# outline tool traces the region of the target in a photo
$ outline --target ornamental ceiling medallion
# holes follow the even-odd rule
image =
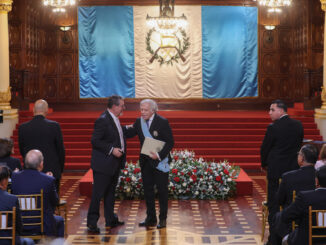
[[[178,63],[180,59],[184,62],[185,61],[184,54],[188,49],[190,45],[189,38],[187,35],[185,28],[187,24],[187,19],[185,15],[178,17],[174,17],[174,0],[159,0],[160,6],[160,13],[159,17],[151,17],[147,15],[146,22],[150,29],[147,33],[146,38],[146,49],[151,55],[150,64],[156,59],[161,65],[165,64],[169,65],[173,65],[174,62]]]

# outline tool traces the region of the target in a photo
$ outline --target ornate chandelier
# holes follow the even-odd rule
[[[268,7],[268,12],[281,12],[280,6],[281,7],[287,6],[291,5],[292,0],[258,0],[258,2],[260,5]]]
[[[147,13],[146,22],[150,29],[148,33],[146,39],[146,43],[147,49],[153,57],[149,60],[151,64],[156,58],[160,64],[173,64],[174,62],[178,62],[179,57],[183,61],[185,61],[184,53],[186,52],[190,44],[185,29],[187,25],[187,17],[183,14],[178,17],[174,16],[174,6],[175,0],[159,0],[160,8],[158,17],[150,17]]]
[[[64,12],[67,10],[64,8],[75,5],[75,0],[43,0],[43,4],[46,6],[50,6],[53,7],[52,11],[55,12]]]
[[[183,14],[179,17],[175,17],[174,14],[174,5],[175,0],[171,0],[171,7],[170,4],[170,0],[159,0],[160,8],[160,12],[159,17],[150,17],[147,13],[146,22],[147,24],[150,28],[154,28],[156,32],[157,31],[164,35],[170,35],[174,33],[179,29],[177,28],[184,28],[187,24],[187,19],[185,15]]]

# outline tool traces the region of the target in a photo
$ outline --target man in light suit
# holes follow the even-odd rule
[[[157,152],[151,152],[150,156],[140,154],[139,159],[144,189],[145,198],[147,210],[147,216],[145,220],[138,225],[141,226],[154,226],[157,224],[157,220],[155,206],[155,197],[154,186],[156,185],[158,191],[160,208],[159,221],[157,228],[162,228],[166,227],[166,223],[168,206],[168,172],[169,168],[168,165],[171,161],[170,152],[174,145],[174,141],[172,131],[170,126],[168,120],[162,117],[156,113],[158,109],[156,102],[150,99],[144,99],[140,103],[141,118],[138,118],[132,127],[128,128],[127,137],[131,137],[138,135],[141,147],[144,145],[145,136],[148,137],[165,142],[165,144],[161,151]]]
[[[93,134],[91,140],[92,146],[91,167],[93,171],[93,178],[94,182],[92,192],[92,196],[87,217],[87,223],[88,231],[95,233],[101,232],[97,225],[98,220],[100,215],[99,210],[101,197],[104,199],[104,215],[106,224],[106,227],[114,227],[125,224],[121,221],[120,221],[114,212],[115,192],[119,176],[120,170],[124,168],[126,160],[126,141],[118,117],[122,114],[125,107],[123,98],[120,96],[114,95],[109,98],[108,103],[107,110],[95,121]]]
[[[65,158],[65,151],[64,147],[62,134],[60,126],[57,122],[46,119],[48,112],[48,103],[44,100],[36,100],[34,107],[34,118],[30,121],[21,124],[18,130],[19,136],[19,149],[21,154],[24,159],[28,151],[32,149],[37,149],[41,151],[44,157],[44,165],[43,172],[51,174],[55,177],[56,181],[56,188],[59,193],[60,182],[62,171],[63,173]]]
[[[16,240],[15,238],[16,243],[14,244],[18,245],[22,244],[29,245],[33,245],[34,243],[33,239],[19,237],[20,234],[22,230],[22,224],[18,198],[14,195],[7,193],[8,179],[9,181],[10,172],[9,168],[6,166],[0,166],[0,201],[1,199],[0,206],[0,211],[12,211],[13,207],[16,207],[16,218],[15,216],[16,224]],[[0,237],[6,237],[11,236],[11,232],[1,231],[0,233]],[[11,241],[7,240],[0,240],[2,245],[11,245],[12,243]]]
[[[64,221],[62,217],[54,215],[55,209],[58,203],[58,195],[56,191],[55,182],[55,178],[46,174],[42,172],[43,164],[43,157],[42,153],[38,150],[31,150],[26,154],[25,161],[25,168],[23,171],[12,174],[12,193],[16,195],[23,194],[40,194],[43,188],[43,197],[44,219],[44,231],[45,235],[49,236],[60,237],[64,237]],[[29,227],[25,227],[24,231],[30,234],[41,232],[35,229],[35,227],[31,226]]]
[[[297,161],[297,153],[301,146],[303,138],[303,128],[301,122],[290,118],[287,113],[287,108],[284,102],[280,100],[276,100],[271,103],[269,114],[273,122],[273,123],[268,126],[260,151],[261,159],[261,165],[263,169],[267,170],[268,190],[268,196],[267,198],[269,214],[268,219],[270,227],[270,232],[271,234],[272,221],[275,214],[279,209],[275,196],[279,185],[279,179],[285,172],[299,168]],[[277,244],[271,240],[271,236],[266,244]]]
[[[279,230],[284,231],[282,228],[282,224],[286,224],[291,222],[294,220],[298,222],[298,227],[291,233],[284,237],[283,244],[296,245],[307,245],[309,236],[308,235],[308,226],[309,219],[308,214],[309,206],[312,206],[313,210],[326,210],[326,166],[321,166],[316,172],[316,186],[320,187],[314,190],[306,191],[299,192],[294,202],[280,213],[276,214],[276,224],[281,224]],[[324,238],[316,241],[313,240],[313,244],[326,244],[326,239]],[[319,231],[325,236],[325,231]]]

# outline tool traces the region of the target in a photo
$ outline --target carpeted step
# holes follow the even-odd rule
[[[217,155],[221,154],[228,155],[234,155],[239,154],[244,155],[259,154],[259,149],[255,148],[239,148],[241,149],[233,148],[193,148],[188,150],[194,151],[196,155],[204,155],[208,157],[211,155]],[[66,149],[66,155],[73,156],[87,156],[91,155],[92,150],[91,148],[71,149],[67,148],[69,149]],[[127,151],[127,155],[138,155],[140,152],[140,148],[132,148],[128,147]],[[172,150],[179,150],[186,149],[183,147],[181,148],[175,148]]]
[[[191,129],[173,129],[173,134],[174,136],[185,135],[217,135],[215,136],[224,135],[264,135],[266,130],[267,129],[200,129],[195,128]],[[93,129],[63,129],[62,132],[64,136],[71,136],[76,135],[91,136],[93,132]],[[304,133],[310,135],[319,135],[319,130],[317,129],[306,129],[305,128]]]
[[[227,123],[232,122],[255,123],[266,123],[268,124],[272,122],[269,117],[264,118],[260,117],[232,117],[216,118],[214,117],[204,117],[200,118],[195,115],[192,117],[166,117],[169,119],[169,123],[173,124],[174,123]],[[97,117],[67,117],[49,116],[48,119],[56,121],[60,123],[94,123]],[[125,125],[134,124],[136,117],[121,117],[120,120],[121,124]],[[308,117],[296,116],[295,119],[299,120],[303,123],[313,123],[315,118]],[[31,118],[22,118],[19,123],[25,122],[31,119]]]

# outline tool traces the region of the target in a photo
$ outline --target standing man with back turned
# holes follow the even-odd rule
[[[279,179],[285,172],[299,168],[297,161],[297,154],[300,149],[302,142],[304,133],[302,124],[298,121],[290,118],[287,113],[287,108],[284,102],[280,100],[276,100],[271,103],[269,114],[273,122],[267,128],[265,136],[261,146],[260,155],[261,153],[261,165],[263,169],[267,170],[268,190],[268,196],[267,198],[269,214],[268,220],[271,233],[272,220],[279,207],[275,197],[279,184]],[[271,236],[266,244],[275,244],[275,242],[270,240]]]
[[[120,171],[125,166],[126,158],[126,141],[118,117],[122,115],[124,108],[125,110],[124,99],[120,96],[114,95],[108,98],[107,110],[95,121],[93,134],[91,140],[92,146],[91,167],[93,171],[93,182],[92,196],[87,217],[87,223],[88,231],[96,233],[100,232],[97,223],[100,215],[99,211],[101,198],[104,198],[104,208],[105,226],[112,228],[124,224],[124,222],[120,221],[114,211],[115,193]]]
[[[156,185],[158,192],[160,209],[158,229],[166,227],[166,223],[168,207],[168,179],[169,163],[171,162],[170,153],[174,145],[174,141],[171,129],[168,120],[162,117],[156,113],[158,109],[156,102],[150,99],[145,99],[140,102],[141,117],[136,120],[132,127],[128,128],[127,136],[132,137],[137,134],[139,138],[141,146],[142,147],[146,137],[153,138],[165,142],[164,147],[158,152],[151,152],[150,156],[140,154],[139,159],[141,169],[141,173],[143,181],[144,192],[147,210],[147,215],[145,220],[138,225],[140,226],[154,226],[157,224],[157,220],[155,206],[155,197],[154,186]]]
[[[34,107],[34,118],[31,120],[20,125],[18,132],[19,132],[19,149],[21,154],[24,160],[27,153],[28,152],[33,149],[37,149],[41,151],[44,157],[44,165],[43,172],[54,176],[56,180],[56,184],[57,192],[59,192],[60,182],[62,172],[63,172],[65,160],[65,151],[64,147],[62,134],[60,126],[57,122],[46,119],[48,112],[48,103],[44,100],[36,100]]]

